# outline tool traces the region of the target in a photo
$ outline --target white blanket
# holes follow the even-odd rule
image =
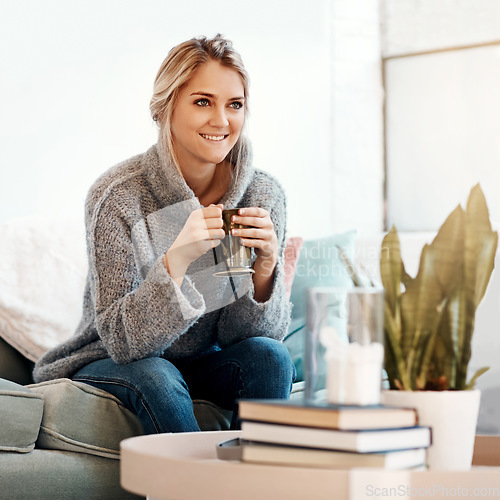
[[[73,220],[57,220],[35,216],[13,219],[0,226],[0,336],[29,359],[36,361],[44,352],[67,339],[72,335],[81,317],[83,292],[87,267],[83,221]]]

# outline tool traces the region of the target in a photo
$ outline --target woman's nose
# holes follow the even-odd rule
[[[210,118],[209,124],[212,126],[219,128],[226,127],[229,125],[229,122],[226,115],[226,111],[224,107],[219,108],[214,106],[213,111],[213,112]]]

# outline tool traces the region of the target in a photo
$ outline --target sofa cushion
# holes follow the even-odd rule
[[[68,379],[59,379],[28,386],[34,393],[43,396],[45,404],[39,435],[36,444],[37,448],[43,448],[78,452],[119,459],[119,442],[126,438],[142,434],[142,427],[137,416],[123,406],[119,400],[106,392],[86,384]]]
[[[354,243],[356,232],[351,231],[344,233],[323,238],[304,241],[296,266],[290,299],[293,305],[289,330],[284,343],[287,347],[297,370],[297,381],[304,380],[305,341],[307,316],[307,290],[312,287],[348,287],[353,286],[350,271],[341,258],[340,248],[350,261],[354,262]]]
[[[34,448],[39,433],[44,404],[42,395],[33,392],[29,389],[7,380],[0,379],[0,451],[29,452]]]
[[[68,452],[57,450],[44,450],[35,448],[32,452],[26,454],[0,453],[0,481],[1,485],[0,498],[11,500],[122,500],[138,500],[143,498],[127,492],[120,487],[120,465],[119,461],[81,453]]]

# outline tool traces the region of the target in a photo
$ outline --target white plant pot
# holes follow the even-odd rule
[[[428,464],[430,469],[439,470],[469,470],[471,466],[480,401],[480,390],[464,391],[407,391],[390,390],[382,392],[382,403],[388,405],[417,408],[420,425],[432,427],[432,444],[428,450]]]

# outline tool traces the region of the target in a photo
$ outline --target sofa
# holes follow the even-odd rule
[[[140,421],[111,395],[85,384],[63,379],[33,385],[32,372],[34,362],[48,349],[71,336],[80,318],[83,290],[87,270],[83,224],[79,220],[26,217],[8,221],[0,226],[0,486],[0,500],[65,498],[72,499],[123,499],[135,497],[120,487],[119,448],[121,440],[142,433]],[[285,254],[285,272],[288,292],[293,305],[291,325],[285,341],[297,369],[297,377],[292,397],[300,397],[304,382],[304,361],[306,322],[306,290],[313,286],[352,286],[350,274],[340,251],[376,280],[381,235],[366,239],[357,238],[354,231],[344,233],[304,241],[298,237],[288,239]],[[206,401],[196,400],[194,404],[196,416],[203,430],[223,430],[228,428],[231,414]],[[499,316],[497,305],[500,282],[500,274],[496,268],[490,287],[495,296],[488,291],[484,301],[489,309],[478,312],[477,324],[481,330],[475,334],[482,343],[488,333],[483,326]],[[482,400],[480,416],[484,430],[490,434],[500,433],[497,396]],[[431,234],[417,236],[413,235],[402,240],[402,249],[408,271],[415,272],[422,243],[431,239]],[[500,383],[493,379],[492,387],[500,387]],[[499,378],[498,371],[493,370],[493,377]]]
[[[71,336],[80,318],[83,291],[87,269],[83,222],[71,219],[56,219],[34,216],[10,220],[0,226],[0,482],[0,499],[92,499],[135,498],[119,486],[119,446],[121,440],[143,433],[139,420],[112,395],[85,384],[66,379],[34,384],[32,377],[34,362],[46,351]],[[294,306],[289,334],[285,342],[296,365],[298,374],[292,397],[298,397],[303,389],[303,364],[306,308],[305,293],[307,288],[314,285],[345,285],[350,283],[349,274],[341,264],[337,246],[343,247],[347,254],[351,252],[354,233],[340,235],[305,242],[299,237],[288,239],[285,257],[287,289]],[[195,414],[202,430],[228,430],[231,414],[206,401],[194,400]]]

